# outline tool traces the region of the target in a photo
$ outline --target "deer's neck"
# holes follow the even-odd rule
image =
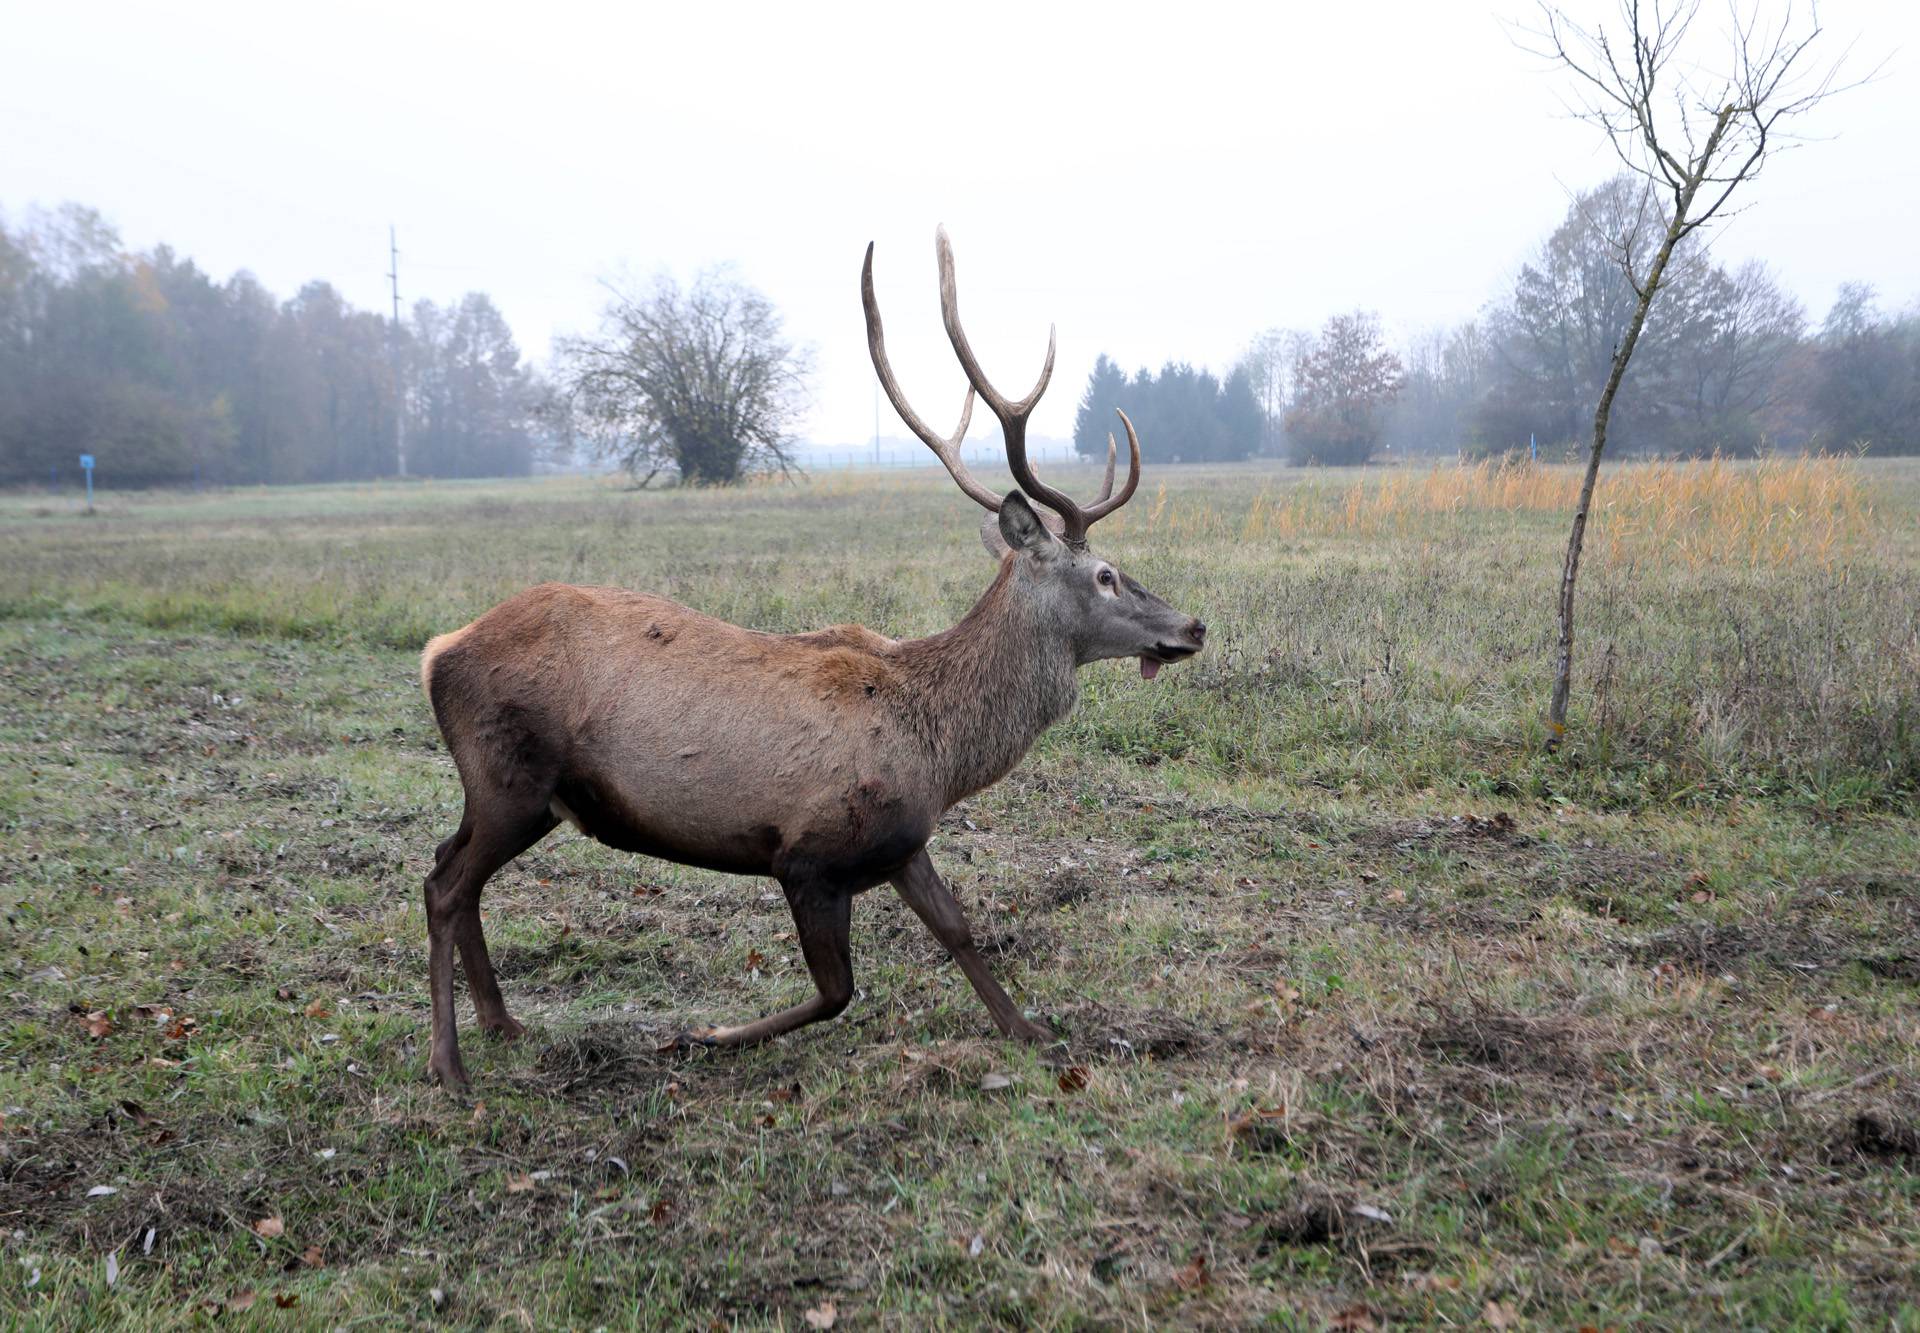
[[[1071,710],[1077,698],[1076,662],[1071,643],[1058,629],[1043,623],[1030,599],[1022,595],[1011,560],[1006,560],[993,584],[960,622],[946,632],[900,644],[900,660],[911,691],[916,727],[928,742],[948,806],[999,780],[1018,763],[1041,733]]]

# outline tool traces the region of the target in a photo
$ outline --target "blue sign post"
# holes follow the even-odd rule
[[[80,465],[85,473],[86,481],[87,512],[93,512],[93,471],[95,464],[95,458],[90,454],[83,454],[79,457]]]

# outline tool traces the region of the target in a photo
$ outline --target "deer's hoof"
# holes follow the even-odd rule
[[[711,1027],[684,1030],[661,1044],[657,1049],[662,1053],[715,1048],[718,1044],[717,1037],[718,1029]]]
[[[428,1081],[451,1091],[466,1091],[470,1086],[470,1081],[462,1063],[457,1056],[450,1058],[436,1057],[430,1059],[428,1070]]]
[[[482,1029],[489,1035],[499,1040],[509,1042],[516,1041],[525,1035],[527,1030],[524,1025],[509,1016],[502,1015],[498,1020],[482,1025]]]
[[[1011,1039],[1032,1045],[1047,1045],[1058,1041],[1057,1034],[1049,1028],[1027,1020],[1021,1019],[1005,1034]]]

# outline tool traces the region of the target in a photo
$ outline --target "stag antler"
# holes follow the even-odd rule
[[[871,357],[882,386],[889,400],[908,427],[935,453],[963,492],[990,511],[997,513],[1001,506],[1000,498],[972,477],[960,456],[960,447],[967,433],[975,396],[972,386],[967,390],[959,425],[951,437],[943,438],[921,419],[906,400],[892,371],[886,355],[882,322],[874,290],[872,271],[874,245],[870,241],[863,266],[861,288]]]
[[[1118,496],[1112,492],[1118,446],[1111,435],[1105,474],[1098,500],[1083,508],[1070,497],[1040,481],[1026,457],[1025,422],[1049,384],[1055,358],[1055,333],[1050,325],[1047,354],[1039,379],[1026,397],[1010,402],[991,385],[972,350],[959,319],[951,243],[943,227],[936,232],[943,324],[970,383],[959,427],[952,437],[940,437],[913,411],[901,392],[886,359],[881,321],[872,283],[873,244],[868,247],[862,275],[862,294],[871,356],[887,396],[910,429],[931,448],[966,494],[991,511],[998,512],[1001,501],[971,476],[958,454],[969,423],[975,393],[985,402],[1001,423],[1009,467],[1017,484],[1028,496],[1059,514],[1062,538],[1074,546],[1084,546],[1090,525],[1126,503],[1137,489],[1141,463],[1138,435],[1125,413],[1116,409],[1130,443],[1129,474]]]
[[[1026,419],[1049,384],[1055,357],[1055,332],[1050,325],[1047,357],[1038,381],[1027,396],[1012,403],[992,387],[971,348],[959,318],[952,246],[943,226],[936,233],[943,321],[950,341],[970,383],[1001,422],[1009,466],[1016,481],[1029,496],[1059,513],[1063,522],[1063,538],[1073,545],[1084,545],[1089,525],[1126,503],[1137,487],[1141,463],[1137,435],[1124,412],[1119,413],[1130,441],[1129,477],[1118,497],[1108,495],[1084,509],[1070,497],[1040,481],[1027,460],[1025,444]]]

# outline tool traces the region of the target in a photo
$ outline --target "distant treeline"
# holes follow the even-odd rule
[[[530,471],[540,439],[578,427],[578,414],[524,362],[501,313],[479,292],[444,307],[418,301],[402,323],[351,306],[326,282],[313,282],[282,302],[244,270],[220,283],[165,246],[132,254],[95,211],[72,205],[0,225],[0,485],[72,479],[79,454],[94,454],[103,480],[118,485],[332,481],[391,476],[403,470],[418,476],[514,475]],[[1338,314],[1316,331],[1268,330],[1223,377],[1179,362],[1129,375],[1102,355],[1085,389],[1075,427],[1075,448],[1099,457],[1125,408],[1154,461],[1227,461],[1266,453],[1305,462],[1360,463],[1384,453],[1488,454],[1538,448],[1553,457],[1583,439],[1635,296],[1617,261],[1621,247],[1649,247],[1663,226],[1658,201],[1626,175],[1583,195],[1479,318],[1390,346],[1376,314]],[[1728,271],[1699,246],[1672,265],[1615,406],[1610,439],[1617,450],[1659,454],[1865,449],[1878,454],[1920,452],[1920,311],[1883,315],[1869,287],[1848,285],[1816,331],[1801,305],[1756,261]]]
[[[1105,355],[1099,356],[1076,416],[1073,441],[1080,452],[1104,454],[1109,434],[1115,434],[1124,451],[1123,428],[1114,409],[1124,409],[1141,437],[1143,456],[1152,461],[1228,461],[1245,458],[1258,451],[1263,435],[1263,420],[1246,365],[1236,366],[1223,381],[1206,370],[1169,362],[1157,375],[1143,368],[1130,378]]]
[[[474,293],[447,307],[418,301],[401,327],[378,314],[354,309],[326,282],[312,282],[283,302],[243,271],[220,283],[166,247],[131,255],[96,212],[71,205],[10,228],[0,219],[0,484],[72,479],[78,454],[95,454],[102,479],[117,485],[334,481],[396,475],[403,411],[407,470],[415,475],[460,476],[523,474],[531,467],[542,388],[487,295]]]
[[[1555,458],[1587,437],[1614,346],[1636,300],[1617,258],[1622,246],[1645,254],[1665,227],[1658,203],[1634,177],[1621,176],[1574,200],[1563,223],[1521,266],[1511,286],[1466,324],[1422,333],[1400,348],[1391,347],[1375,314],[1337,315],[1315,332],[1274,329],[1260,336],[1223,381],[1181,365],[1129,378],[1103,356],[1088,382],[1074,439],[1082,454],[1103,454],[1114,405],[1156,422],[1145,448],[1164,460],[1282,455],[1303,463],[1360,463],[1383,454],[1491,454],[1538,449]],[[1698,245],[1675,258],[1613,409],[1609,448],[1646,454],[1748,456],[1762,451],[1865,450],[1878,454],[1920,453],[1920,309],[1894,317],[1879,312],[1871,287],[1849,283],[1817,329],[1761,262],[1725,269]]]

